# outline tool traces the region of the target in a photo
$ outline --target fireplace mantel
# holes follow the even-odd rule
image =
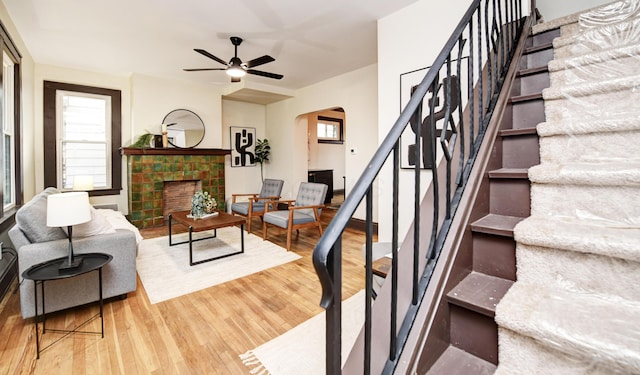
[[[231,155],[231,150],[222,149],[204,148],[146,148],[124,147],[120,149],[122,155]]]

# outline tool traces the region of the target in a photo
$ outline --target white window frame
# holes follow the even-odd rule
[[[3,88],[2,111],[2,139],[3,145],[2,149],[4,153],[3,158],[4,165],[2,167],[6,184],[6,177],[10,182],[10,192],[3,188],[3,211],[9,210],[15,207],[16,203],[16,171],[15,148],[15,135],[14,131],[15,127],[15,64],[13,60],[7,52],[3,50],[2,62],[3,68],[2,80]],[[7,176],[6,166],[9,165],[10,170]],[[5,141],[8,136],[9,142]],[[8,156],[9,160],[5,160]]]
[[[56,129],[57,149],[56,156],[57,160],[56,164],[57,172],[57,186],[63,191],[68,191],[73,189],[73,180],[68,182],[64,180],[66,175],[64,168],[65,163],[63,150],[65,143],[88,144],[104,144],[105,148],[105,152],[103,156],[105,161],[105,167],[104,174],[106,185],[96,184],[97,180],[94,180],[94,189],[112,189],[111,170],[111,155],[112,151],[111,146],[111,125],[112,121],[111,117],[112,109],[111,96],[81,92],[62,90],[56,90]],[[104,123],[105,139],[101,141],[89,140],[70,140],[64,139],[63,130],[64,113],[63,100],[65,96],[71,96],[98,99],[105,101]],[[84,175],[95,175],[95,173],[89,171]]]

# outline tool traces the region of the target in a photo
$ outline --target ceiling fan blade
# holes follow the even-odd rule
[[[255,75],[262,76],[275,79],[279,79],[283,78],[283,75],[279,74],[260,71],[252,69],[248,69],[247,72],[247,73]]]
[[[195,49],[193,50],[203,55],[220,63],[224,65],[228,65],[228,63],[221,59],[202,49]]]
[[[249,61],[245,63],[247,67],[247,68],[251,68],[271,62],[272,62],[276,60],[272,57],[268,55],[265,55]]]
[[[226,68],[186,68],[182,70],[189,72],[198,71],[204,71],[221,70],[226,70]]]

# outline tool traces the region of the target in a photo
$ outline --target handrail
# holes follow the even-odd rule
[[[326,373],[340,374],[341,336],[342,234],[360,203],[366,198],[366,274],[365,373],[369,373],[371,357],[371,270],[373,183],[387,161],[393,153],[393,198],[392,269],[391,274],[392,292],[389,355],[384,372],[392,372],[404,344],[450,225],[494,107],[523,24],[522,0],[474,0],[419,85],[413,88],[410,99],[398,118],[320,239],[313,252],[313,263],[322,287],[321,306],[326,309]],[[397,276],[399,164],[399,139],[409,124],[416,136],[413,173],[415,177],[411,188],[414,192],[414,259],[412,302],[398,332],[396,325],[397,303]],[[420,197],[421,174],[431,169],[434,202],[431,233],[421,233]],[[439,195],[439,177],[446,183],[446,205],[444,212],[440,212]],[[421,245],[428,245],[426,266],[421,270],[417,267],[420,262]],[[436,113],[438,97],[444,98],[443,108]],[[428,115],[423,118],[421,110],[427,101]],[[442,176],[438,173],[441,162],[447,165]],[[464,74],[467,82],[459,82]],[[430,168],[421,168],[421,161]],[[466,66],[461,61],[468,58]]]

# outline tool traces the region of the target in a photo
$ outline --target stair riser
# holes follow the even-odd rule
[[[450,333],[450,341],[452,345],[476,356],[490,363],[497,364],[498,356],[498,338],[497,325],[492,318],[482,315],[454,305],[450,305],[450,322],[451,326]]]
[[[545,44],[552,42],[555,38],[561,35],[560,29],[555,29],[540,33],[539,33],[529,37],[525,43],[525,47],[529,47],[534,46]]]
[[[531,215],[553,215],[575,217],[589,216],[622,223],[626,220],[640,217],[640,205],[629,202],[640,196],[640,187],[603,186],[567,185],[558,185],[533,183],[531,189]]]
[[[514,103],[506,108],[505,113],[505,120],[507,121],[511,120],[511,125],[507,128],[514,129],[521,129],[534,127],[545,120],[545,115],[544,111],[545,105],[543,100],[532,100],[524,102]]]
[[[529,53],[521,57],[518,65],[519,69],[527,69],[539,67],[543,66],[547,66],[548,62],[552,60],[554,56],[553,49],[549,48],[544,50]]]
[[[640,101],[640,91],[636,91],[628,89],[625,89],[620,91],[601,93],[585,96],[574,97],[559,99],[545,100],[545,107],[546,121],[551,122],[560,122],[566,120],[574,120],[579,119],[587,121],[620,117],[624,115],[631,116],[637,116],[639,109],[637,105]]]
[[[544,89],[550,86],[550,80],[548,72],[539,73],[520,77],[515,79],[511,93],[511,96],[517,96],[533,94],[540,93]]]
[[[628,145],[633,144],[640,145],[640,131],[634,131],[630,132],[622,132],[596,133],[577,135],[571,135],[544,137],[540,138],[540,158],[542,162],[546,162],[559,164],[573,162],[586,162],[616,160],[627,160],[629,157]]]
[[[540,163],[538,137],[535,133],[530,135],[523,135],[503,137],[503,151],[502,168],[521,168],[525,169]]]
[[[550,80],[551,86],[557,86],[575,84],[591,81],[596,77],[600,80],[611,79],[640,74],[640,56],[629,56],[599,63],[590,64],[573,68],[550,72]]]
[[[530,213],[530,183],[528,179],[500,179],[492,178],[490,184],[490,213],[508,216],[524,217],[528,217]]]
[[[516,280],[516,274],[515,241],[511,238],[500,236],[496,236],[480,233],[474,233],[473,238],[473,271],[514,281]]]
[[[622,259],[599,255],[570,251],[531,246],[519,243],[517,247],[517,253],[518,281],[534,283],[541,285],[557,285],[557,287],[570,287],[585,291],[617,296],[631,300],[635,300],[640,293],[640,263]]]
[[[499,341],[500,349],[499,353],[500,363],[494,375],[510,375],[514,374],[523,375],[557,374],[568,375],[582,375],[586,374],[593,375],[609,375],[616,374],[610,369],[605,369],[596,365],[595,361],[591,360],[587,361],[582,361],[574,357],[569,356],[558,351],[550,349],[542,345],[537,341],[531,338],[519,335],[510,330],[503,328],[499,328]]]

